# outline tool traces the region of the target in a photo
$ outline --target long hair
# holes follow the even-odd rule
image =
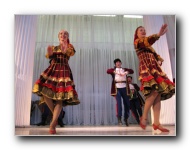
[[[142,26],[140,26],[138,27],[137,28],[135,31],[134,40],[134,43],[137,38],[138,40],[137,32],[139,28],[145,28]]]

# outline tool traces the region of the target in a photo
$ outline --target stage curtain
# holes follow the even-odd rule
[[[171,60],[172,74],[173,78],[176,78],[176,16],[174,15],[164,15],[163,18],[164,16],[164,21],[167,25],[168,23],[168,30],[166,34],[167,41],[169,50],[170,62]]]
[[[30,124],[31,100],[32,92],[31,94],[32,88],[33,70],[34,58],[35,46],[36,38],[37,20],[37,16],[31,15],[15,15],[15,28],[14,47],[15,51],[14,52],[14,80],[15,80],[14,84],[15,102],[14,101],[15,107],[15,126],[29,126]]]

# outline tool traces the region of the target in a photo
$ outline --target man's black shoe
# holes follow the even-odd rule
[[[125,122],[126,126],[129,126],[128,119],[125,119]]]
[[[64,127],[64,124],[61,119],[58,119],[58,124],[61,126],[59,127]]]
[[[41,122],[35,125],[40,126],[42,126],[40,125],[44,126],[47,124],[45,122]]]

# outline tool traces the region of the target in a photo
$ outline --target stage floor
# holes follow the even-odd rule
[[[52,135],[48,133],[49,127],[49,125],[43,126],[37,126],[33,125],[29,127],[23,127],[25,128],[20,127],[16,127],[15,130],[15,135],[18,136],[176,136],[176,130],[175,126],[171,125],[165,125],[163,126],[170,130],[170,132],[168,133],[164,133],[160,131],[156,130],[155,132],[152,128],[152,126],[147,126],[146,130],[142,130],[139,126],[140,125],[131,125],[127,127],[125,126],[69,126],[61,127],[57,126],[56,131],[58,132],[54,135]]]

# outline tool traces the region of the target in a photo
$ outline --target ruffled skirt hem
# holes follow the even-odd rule
[[[71,90],[66,92],[57,92],[51,91],[53,90],[49,88],[44,86],[40,86],[39,84],[35,84],[33,89],[32,91],[33,93],[38,95],[38,96],[42,97],[39,103],[40,104],[44,103],[45,102],[43,98],[44,96],[51,99],[56,101],[58,100],[62,100],[63,102],[63,106],[70,105],[76,105],[80,104],[80,102],[78,98],[77,94],[75,90]]]
[[[169,80],[170,79],[165,79],[161,77],[157,78],[157,80],[155,80],[153,76],[148,76],[150,77],[144,78],[143,77],[142,82],[141,91],[145,97],[145,98],[149,96],[149,95],[152,91],[156,91],[161,94],[161,100],[165,100],[171,98],[175,93],[175,87],[174,83]]]

